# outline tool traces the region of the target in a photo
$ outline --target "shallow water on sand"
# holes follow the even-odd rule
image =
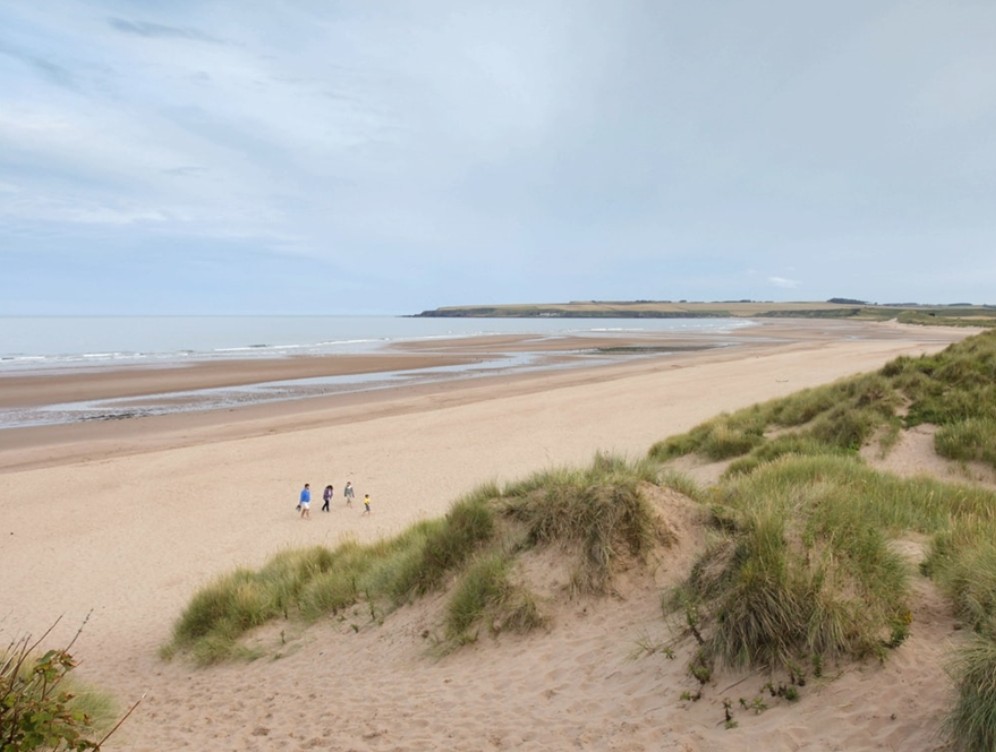
[[[109,318],[7,318],[0,320],[0,390],[4,375],[39,375],[148,366],[181,366],[206,361],[281,358],[309,355],[372,353],[405,342],[517,334],[535,335],[528,353],[511,346],[465,364],[306,378],[117,398],[0,409],[0,429],[108,420],[121,420],[174,413],[226,409],[252,404],[292,400],[491,375],[608,364],[662,354],[661,349],[609,352],[592,349],[553,352],[553,342],[567,338],[619,339],[621,344],[635,336],[698,335],[715,340],[715,347],[731,343],[736,331],[753,325],[748,321],[732,319],[426,319],[396,317],[117,317]],[[551,351],[544,350],[542,342],[551,342]]]
[[[287,356],[368,353],[397,342],[510,334],[534,334],[544,337],[647,333],[711,333],[730,332],[754,325],[749,320],[725,318],[657,319],[467,318],[424,318],[393,316],[174,316],[140,317],[0,317],[0,373],[61,367],[73,368],[141,363],[160,365],[210,359],[278,358]]]

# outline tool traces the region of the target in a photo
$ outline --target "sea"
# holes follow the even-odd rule
[[[371,353],[400,342],[527,333],[544,338],[681,333],[707,335],[720,339],[754,323],[746,319],[722,318],[613,319],[601,318],[445,318],[402,316],[55,316],[47,317],[0,317],[0,395],[5,375],[22,375],[139,366],[181,366],[186,363],[213,360]],[[546,368],[570,367],[562,362],[553,364],[541,354],[508,352],[491,361],[449,367],[276,382],[187,392],[172,392],[138,398],[93,401],[0,410],[0,429],[95,420],[118,420],[182,411],[220,409],[242,404],[304,398],[317,395],[384,388],[417,381],[431,381]],[[585,364],[582,357],[571,362],[576,365]],[[640,356],[619,354],[615,359]]]

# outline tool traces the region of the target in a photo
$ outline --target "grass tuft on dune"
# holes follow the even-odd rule
[[[237,657],[253,657],[239,642],[249,630],[277,619],[298,619],[309,623],[365,602],[372,617],[378,620],[401,604],[431,592],[450,589],[445,626],[446,639],[452,646],[473,639],[482,623],[492,630],[527,631],[545,623],[537,600],[520,575],[517,559],[523,552],[555,546],[572,559],[571,594],[600,594],[610,587],[614,567],[621,558],[643,557],[664,534],[638,490],[639,483],[655,477],[652,462],[631,463],[599,454],[588,469],[546,471],[503,489],[489,482],[456,502],[444,518],[420,523],[395,538],[364,546],[351,541],[334,549],[319,547],[280,553],[255,573],[244,568],[223,576],[197,593],[175,624],[172,640],[160,650],[164,659],[186,651],[202,666]]]

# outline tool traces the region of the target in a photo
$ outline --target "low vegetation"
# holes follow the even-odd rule
[[[736,317],[848,318],[870,321],[896,320],[913,324],[984,327],[996,325],[996,306],[963,304],[951,305],[923,305],[915,303],[877,304],[843,298],[833,298],[824,302],[779,302],[746,300],[702,302],[662,300],[610,301],[574,301],[567,303],[445,307],[420,312],[419,317],[508,317],[521,318],[544,317],[569,318],[693,318]]]
[[[936,535],[942,541],[955,524],[994,519],[996,496],[985,490],[942,483],[925,478],[903,479],[874,471],[857,458],[842,456],[833,448],[822,456],[814,454],[787,455],[763,464],[748,474],[737,474],[710,492],[717,535],[715,543],[702,555],[685,584],[665,599],[670,610],[680,610],[701,639],[701,661],[721,660],[725,665],[788,669],[809,663],[884,655],[884,650],[900,645],[907,634],[910,616],[908,566],[889,546],[889,541],[910,531]],[[934,564],[934,569],[950,571],[956,564]]]
[[[599,455],[588,469],[546,471],[504,489],[488,483],[457,502],[443,519],[421,522],[396,538],[364,546],[351,541],[334,549],[319,547],[280,553],[258,571],[240,569],[223,576],[196,594],[175,625],[172,641],[161,650],[166,659],[180,651],[187,652],[201,665],[237,657],[254,658],[241,639],[249,630],[277,619],[297,619],[308,623],[327,616],[346,618],[345,613],[361,605],[369,620],[378,621],[395,608],[422,595],[446,589],[449,597],[442,642],[448,647],[475,639],[482,626],[491,631],[528,631],[544,623],[538,598],[531,591],[517,564],[522,553],[555,545],[573,557],[570,588],[572,594],[599,594],[609,589],[614,568],[621,559],[645,556],[659,538],[655,520],[638,489],[639,482],[652,478],[652,463],[630,463]]]
[[[845,379],[826,386],[808,389],[734,413],[721,415],[682,434],[660,441],[650,449],[649,458],[662,461],[693,453],[714,460],[735,460],[728,473],[743,474],[782,455],[822,455],[828,452],[851,456],[875,437],[884,444],[895,438],[899,429],[927,423],[938,426],[936,448],[939,455],[960,461],[979,460],[996,469],[996,330],[969,338],[934,355],[897,358],[878,372]]]
[[[901,429],[928,423],[936,425],[935,448],[939,455],[961,462],[977,461],[996,469],[996,332],[985,332],[930,356],[898,358],[876,373],[858,376],[718,417],[683,434],[653,445],[648,458],[664,462],[687,453],[729,462],[721,482],[709,492],[718,538],[695,566],[686,582],[665,599],[668,610],[679,614],[701,645],[690,669],[697,676],[708,675],[713,661],[799,672],[801,666],[822,667],[827,660],[877,655],[902,643],[908,631],[910,609],[907,567],[888,547],[889,540],[913,531],[929,536],[930,549],[921,567],[948,595],[957,614],[976,636],[951,662],[959,698],[948,727],[957,748],[967,750],[996,749],[996,493],[975,486],[944,483],[924,477],[906,480],[874,471],[863,462],[858,451],[872,443],[886,451]]]
[[[0,655],[0,750],[7,752],[28,752],[32,750],[98,750],[116,728],[112,723],[116,711],[113,701],[106,695],[76,682],[70,674],[78,665],[70,652],[73,642],[62,648],[48,650],[39,656],[36,650],[52,630],[48,630],[39,640],[32,640],[28,635],[12,641]]]
[[[991,635],[977,636],[958,650],[951,663],[950,672],[957,691],[957,700],[947,722],[947,730],[953,741],[953,747],[960,752],[979,752],[996,749],[996,642]]]
[[[238,570],[200,591],[179,619],[165,656],[184,650],[202,664],[247,654],[242,638],[248,630],[276,619],[358,618],[377,623],[393,609],[427,593],[445,593],[438,644],[449,650],[486,632],[528,631],[544,624],[546,600],[532,588],[523,561],[532,551],[561,550],[571,563],[566,596],[589,596],[611,592],[618,568],[644,559],[670,535],[640,492],[647,483],[672,485],[710,510],[711,539],[685,580],[662,598],[670,621],[678,626],[677,638],[698,643],[688,671],[706,687],[715,664],[786,672],[790,683],[779,688],[795,699],[807,673],[819,676],[828,664],[871,657],[883,660],[908,637],[911,623],[911,578],[928,574],[943,591],[972,637],[951,662],[959,700],[948,725],[954,744],[964,750],[996,749],[996,493],[974,485],[945,483],[924,477],[904,479],[875,471],[862,460],[861,449],[888,450],[905,428],[927,423],[936,426],[937,453],[959,462],[982,462],[996,469],[996,330],[971,337],[935,355],[897,359],[879,370],[722,416],[653,445],[644,461],[633,463],[598,455],[588,468],[550,470],[502,487],[489,483],[457,502],[445,518],[420,523],[396,538],[366,546],[355,544],[282,553],[257,571]],[[668,469],[670,460],[690,454],[728,463],[721,480],[706,491]],[[930,542],[919,572],[897,553],[892,542],[914,532]]]

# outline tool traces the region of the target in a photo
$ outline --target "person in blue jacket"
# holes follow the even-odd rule
[[[310,484],[306,482],[300,493],[298,508],[300,509],[301,519],[310,519],[310,503],[311,499]]]

